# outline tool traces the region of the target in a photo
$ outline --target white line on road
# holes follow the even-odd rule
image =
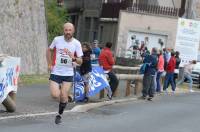
[[[135,101],[138,99],[136,98],[131,98],[127,99],[122,99],[107,101],[96,103],[91,103],[83,105],[78,105],[73,108],[71,110],[67,110],[63,112],[65,113],[82,112],[87,112],[88,110],[103,106],[107,105],[111,105],[115,103],[121,103],[129,101]],[[40,116],[51,115],[55,115],[59,112],[45,112],[41,113],[37,113],[33,114],[33,113],[28,114],[24,114],[11,116],[4,117],[0,117],[0,122],[1,120],[12,119],[24,118],[35,117]],[[179,93],[178,91],[176,94],[186,93],[190,93],[188,92],[189,91],[185,92],[182,91],[182,92]],[[194,93],[200,93],[200,91],[196,91],[196,89]]]
[[[25,114],[12,116],[2,117],[0,117],[0,120],[11,119],[24,118],[34,117],[39,116],[52,115],[58,114],[58,112],[43,112],[45,113],[41,113],[29,114]],[[65,110],[67,111],[64,111],[64,113],[68,113],[72,111],[69,110]]]
[[[138,99],[135,98],[131,98],[127,99],[123,99],[108,101],[101,102],[95,103],[91,103],[83,105],[78,105],[73,108],[74,109],[64,111],[64,113],[70,113],[81,112],[85,112],[91,109],[92,109],[103,106],[107,105],[111,105],[115,103],[121,103],[129,101],[134,101]],[[10,119],[14,119],[27,118],[40,116],[51,115],[55,115],[59,113],[57,112],[42,112],[44,113],[39,113],[31,114],[33,113],[28,114],[24,114],[11,116],[4,117],[0,117],[0,121],[3,120]]]

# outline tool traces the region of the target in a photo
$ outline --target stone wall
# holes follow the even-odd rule
[[[0,53],[8,54],[9,55],[14,56],[21,57],[21,73],[26,74],[39,74],[46,73],[47,71],[47,66],[46,62],[45,53],[47,45],[47,38],[46,25],[45,14],[44,1],[42,0],[1,0],[0,5]]]

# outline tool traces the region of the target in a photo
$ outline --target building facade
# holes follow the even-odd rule
[[[166,12],[162,15],[167,17],[171,15],[174,17],[173,14],[174,12],[177,16],[181,17],[197,19],[197,15],[199,18],[199,15],[200,5],[198,0],[64,0],[65,6],[68,11],[70,17],[71,23],[75,24],[76,30],[75,36],[81,41],[93,42],[95,40],[99,41],[101,47],[103,47],[106,42],[109,41],[114,43],[113,49],[117,48],[116,47],[118,26],[119,14],[120,10],[127,10],[132,8],[136,8],[142,12],[147,12],[150,10],[157,10],[151,13],[154,15],[160,14],[156,12],[160,11]]]

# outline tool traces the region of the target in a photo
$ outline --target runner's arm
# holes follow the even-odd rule
[[[82,58],[78,57],[74,59],[77,64],[81,65],[82,63]]]
[[[51,69],[52,65],[52,52],[50,48],[49,47],[46,51],[46,56],[48,67],[49,71]]]
[[[74,62],[75,62],[80,65],[82,64],[82,57],[75,57],[74,54],[70,53],[67,54],[72,58],[73,63]]]

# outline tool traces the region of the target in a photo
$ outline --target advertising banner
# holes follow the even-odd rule
[[[186,64],[190,62],[189,61],[193,60],[197,60],[198,54],[199,45],[200,41],[200,21],[191,20],[189,19],[179,18],[178,23],[177,33],[176,38],[175,50],[180,52],[180,57],[182,61],[181,62],[180,66],[182,67]]]
[[[1,63],[0,68],[0,102],[1,104],[10,92],[17,92],[18,80],[20,68],[20,58],[15,57],[11,57],[7,56],[9,57],[5,57]]]

